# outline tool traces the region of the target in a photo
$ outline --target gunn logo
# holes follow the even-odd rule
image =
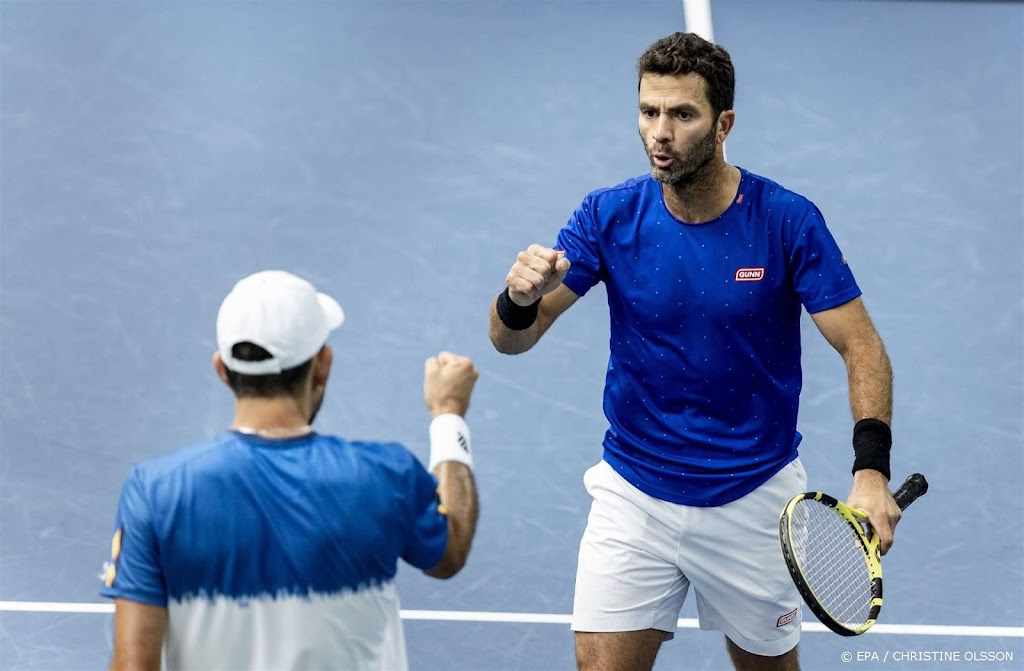
[[[782,627],[789,624],[795,620],[797,616],[798,609],[793,609],[793,610],[785,614],[778,618],[776,627]]]
[[[735,276],[735,281],[761,281],[764,277],[764,267],[760,268],[741,268],[736,271]]]

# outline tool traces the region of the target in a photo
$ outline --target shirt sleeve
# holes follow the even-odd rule
[[[555,249],[565,250],[565,257],[570,261],[571,265],[563,283],[579,296],[583,296],[602,279],[603,269],[594,218],[591,209],[593,205],[592,199],[589,195],[574,212],[567,223],[558,234]]]
[[[811,203],[805,201],[805,208],[792,214],[789,220],[792,224],[789,230],[790,272],[795,290],[801,302],[811,314],[836,307],[862,295],[845,257],[827,227],[820,211]]]
[[[447,517],[439,511],[440,502],[437,491],[438,481],[417,459],[410,454],[412,464],[410,474],[411,498],[409,530],[402,559],[417,568],[425,570],[436,566],[444,555],[448,538]]]
[[[140,470],[137,466],[125,479],[119,501],[111,550],[111,558],[105,567],[100,595],[109,598],[121,598],[157,606],[167,606],[167,591],[160,560],[157,540]]]

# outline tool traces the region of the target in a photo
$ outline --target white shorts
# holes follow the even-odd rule
[[[753,492],[733,502],[717,507],[700,508],[670,503],[652,497],[634,488],[603,460],[585,473],[584,484],[594,500],[580,547],[571,629],[586,632],[615,632],[657,629],[667,632],[666,639],[671,638],[690,586],[694,588],[701,630],[719,630],[741,649],[763,656],[778,656],[794,648],[800,639],[801,601],[782,557],[778,535],[779,514],[794,495],[806,490],[806,474],[798,458]]]

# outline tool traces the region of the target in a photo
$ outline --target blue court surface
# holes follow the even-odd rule
[[[686,25],[679,0],[596,1],[182,2],[0,1],[0,669],[100,669],[109,659],[113,618],[97,592],[121,481],[132,464],[216,433],[231,421],[232,398],[210,369],[216,308],[235,280],[258,269],[284,268],[306,276],[341,300],[349,321],[333,338],[336,367],[318,428],[353,438],[397,439],[426,460],[428,416],[422,400],[422,360],[444,348],[473,356],[482,374],[470,410],[482,504],[481,524],[468,568],[449,583],[432,581],[405,566],[400,577],[412,671],[574,669],[569,621],[578,544],[590,505],[581,474],[599,459],[609,318],[600,286],[563,317],[533,351],[515,358],[497,354],[487,339],[487,313],[517,252],[533,242],[549,244],[586,192],[649,170],[636,130],[635,60],[651,42]],[[715,39],[731,51],[737,68],[737,124],[727,146],[729,160],[808,196],[821,208],[853,268],[894,364],[896,385],[894,480],[922,470],[932,490],[906,514],[886,562],[885,607],[874,631],[853,640],[826,633],[808,612],[801,646],[804,669],[1022,669],[1024,657],[1024,4],[1013,2],[818,0],[718,0],[711,4]],[[845,495],[850,484],[851,428],[843,363],[806,319],[801,453],[813,488]],[[692,594],[675,640],[663,646],[657,669],[729,669],[721,635],[696,629]]]

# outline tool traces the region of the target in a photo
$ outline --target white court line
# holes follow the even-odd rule
[[[711,0],[683,0],[684,23],[686,32],[695,33],[709,42],[714,42],[714,36],[711,12]],[[726,148],[723,144],[723,159],[728,160]]]
[[[401,617],[406,620],[435,621],[516,623],[523,624],[569,624],[571,616],[564,614],[549,614],[505,612],[445,611],[425,610],[401,610]],[[874,634],[903,635],[1024,638],[1024,627],[965,626],[949,625],[917,625],[877,624],[867,633]],[[0,601],[0,612],[75,613],[110,614],[114,609],[112,603],[28,602],[22,601]],[[802,627],[804,632],[827,633],[828,629],[819,623],[805,622]],[[698,628],[697,620],[692,618],[678,619],[678,628],[693,629]]]
[[[113,603],[80,603],[58,602],[0,601],[0,612],[34,612],[57,613],[114,613]]]
[[[683,0],[684,19],[685,27],[688,32],[695,33],[709,42],[714,42],[711,14],[711,9],[710,0]]]

